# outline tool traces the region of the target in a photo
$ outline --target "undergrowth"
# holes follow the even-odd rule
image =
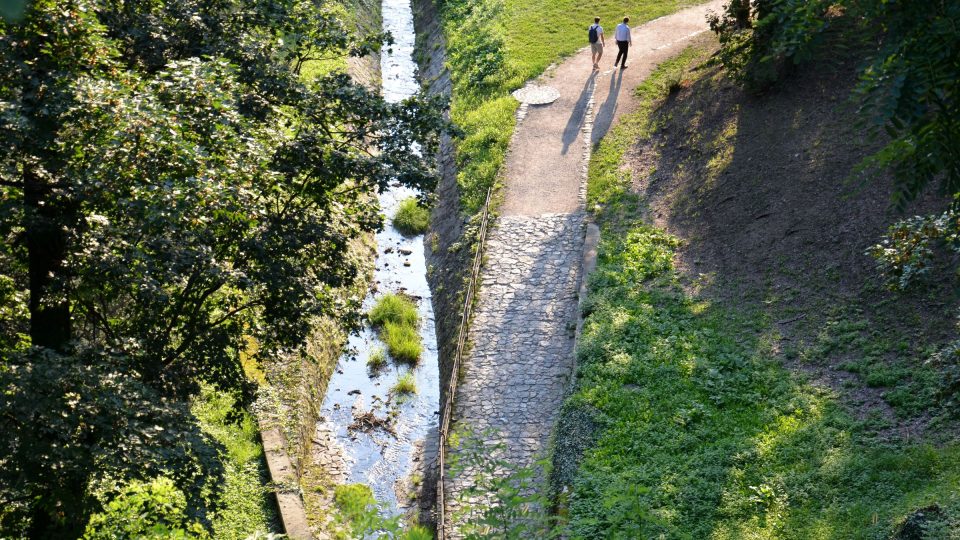
[[[637,91],[645,103],[638,113],[625,119],[598,148],[591,163],[589,198],[602,230],[598,267],[590,278],[584,325],[577,351],[579,369],[573,393],[566,402],[563,415],[582,417],[590,432],[581,446],[582,457],[562,483],[569,491],[565,501],[567,535],[572,538],[853,538],[876,539],[895,537],[946,538],[960,528],[960,446],[954,442],[937,445],[921,440],[878,439],[870,428],[870,420],[851,417],[836,391],[816,386],[782,367],[775,323],[765,313],[702,298],[684,289],[673,259],[682,241],[642,221],[643,202],[629,190],[633,178],[620,167],[632,143],[655,130],[650,113],[663,103],[675,71],[697,62],[701,54],[690,51],[663,66]],[[903,375],[892,370],[874,375],[873,384],[883,385]]]
[[[250,413],[236,407],[236,398],[229,393],[210,386],[204,386],[200,394],[192,403],[191,411],[199,422],[203,432],[218,442],[224,449],[221,457],[225,470],[225,479],[219,494],[219,508],[212,520],[215,539],[243,539],[256,533],[276,530],[276,512],[267,486],[267,474],[256,423]]]

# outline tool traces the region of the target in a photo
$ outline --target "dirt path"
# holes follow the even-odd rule
[[[472,345],[455,402],[453,420],[457,426],[491,434],[486,437],[507,447],[501,458],[525,467],[544,454],[574,366],[574,338],[586,215],[584,211],[585,181],[592,143],[600,139],[620,116],[637,108],[632,91],[659,63],[682,50],[691,38],[706,30],[706,11],[720,9],[721,1],[717,0],[635,27],[628,70],[612,70],[615,47],[612,38],[614,24],[607,20],[607,50],[601,62],[601,71],[591,71],[590,49],[583,50],[549,71],[535,83],[555,87],[561,96],[552,105],[522,106],[506,164],[506,194],[497,223],[490,233],[478,304],[469,338]],[[475,480],[470,471],[446,480],[447,515],[456,516],[458,495]],[[459,538],[455,522],[447,537]]]
[[[583,181],[585,177],[589,148],[584,135],[589,135],[591,142],[599,141],[622,115],[635,109],[637,104],[632,90],[648,76],[658,64],[680,52],[694,36],[707,30],[705,18],[708,10],[719,11],[723,2],[715,0],[706,4],[684,10],[633,29],[633,41],[626,70],[614,69],[616,46],[612,37],[616,21],[606,21],[606,49],[600,64],[602,69],[593,73],[589,48],[585,49],[548,71],[535,83],[556,88],[561,97],[551,105],[522,107],[522,118],[512,139],[506,165],[506,197],[501,210],[502,215],[537,215],[545,213],[569,213],[581,210]]]

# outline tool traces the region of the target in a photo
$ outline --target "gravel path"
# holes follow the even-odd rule
[[[454,426],[479,432],[491,431],[490,442],[503,442],[507,451],[501,457],[520,467],[529,465],[547,452],[550,436],[574,366],[573,351],[586,215],[583,209],[587,168],[592,143],[600,139],[621,115],[637,108],[632,91],[659,63],[681,51],[692,37],[707,30],[705,18],[708,9],[720,10],[721,0],[716,0],[634,28],[628,70],[612,70],[616,47],[610,38],[598,72],[592,71],[589,49],[585,49],[545,73],[535,84],[552,86],[561,96],[550,105],[522,105],[506,163],[506,192],[500,215],[489,236],[478,301],[469,337],[473,347],[465,360],[453,414]],[[457,516],[459,494],[474,481],[469,470],[458,477],[446,479],[447,515]],[[461,538],[454,524],[447,537]],[[615,21],[605,21],[611,37]]]

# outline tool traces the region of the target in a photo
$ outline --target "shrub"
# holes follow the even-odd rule
[[[393,538],[397,540],[432,540],[433,536],[426,528],[415,525],[405,529],[401,525],[399,517],[386,518],[380,515],[380,507],[377,502],[370,487],[362,484],[347,484],[334,487],[334,500],[338,513],[337,518],[344,526],[348,527],[355,538]]]
[[[415,394],[418,392],[416,385],[415,378],[411,371],[407,371],[402,373],[396,382],[391,388],[391,393],[400,396],[405,396]]]
[[[383,327],[381,334],[382,339],[386,344],[391,357],[397,361],[414,364],[418,362],[423,351],[421,339],[416,327],[403,324],[399,324],[391,322],[387,322]]]
[[[369,321],[375,327],[382,327],[388,322],[401,325],[416,327],[419,323],[419,317],[415,303],[408,297],[398,294],[391,293],[382,296],[368,314]]]
[[[415,236],[425,233],[429,226],[430,213],[428,209],[421,206],[415,197],[410,197],[401,202],[392,220],[393,227],[405,236]]]
[[[148,482],[134,481],[124,487],[116,497],[105,505],[103,512],[92,515],[82,538],[89,540],[123,538],[208,538],[206,531],[199,523],[189,521],[186,515],[186,498],[182,492],[176,488],[173,480],[161,476]]]

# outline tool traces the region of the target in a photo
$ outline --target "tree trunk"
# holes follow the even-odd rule
[[[33,172],[28,170],[24,176],[24,202],[26,206],[25,238],[28,254],[30,332],[33,345],[62,351],[71,339],[71,325],[70,308],[62,278],[62,268],[66,253],[67,242],[60,205],[56,204],[50,186]]]
[[[751,0],[732,0],[729,9],[729,13],[734,17],[737,29],[745,29],[751,27],[751,21],[750,17],[751,11]]]

